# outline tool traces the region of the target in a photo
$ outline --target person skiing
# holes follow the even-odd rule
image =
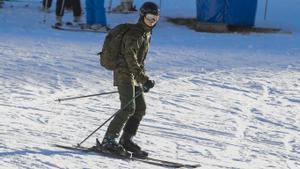
[[[81,14],[82,12],[80,0],[57,0],[56,7],[56,21],[55,26],[61,26],[62,24],[62,18],[64,14],[64,10],[66,6],[66,4],[71,3],[71,5],[73,10],[74,22],[79,24],[81,21]]]
[[[159,6],[152,2],[145,2],[140,9],[140,17],[137,23],[123,35],[121,44],[120,55],[118,62],[118,66],[113,70],[114,78],[114,86],[118,87],[119,98],[121,103],[121,108],[127,104],[130,103],[126,108],[118,113],[116,115],[110,123],[103,139],[101,146],[102,150],[117,153],[130,152],[135,156],[144,157],[148,156],[148,153],[142,150],[140,146],[133,142],[133,138],[136,134],[140,123],[146,111],[146,105],[144,97],[144,92],[148,92],[156,83],[145,74],[144,64],[150,43],[153,28],[155,27],[159,19],[160,11]],[[123,127],[123,133],[118,142],[116,141]],[[137,97],[131,103],[130,102],[138,93],[142,94]]]

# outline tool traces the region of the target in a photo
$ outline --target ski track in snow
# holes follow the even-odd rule
[[[147,60],[147,71],[158,84],[147,96],[147,114],[141,124],[138,135],[135,140],[154,157],[181,162],[202,164],[204,168],[268,168],[293,169],[300,168],[300,85],[300,43],[299,29],[292,35],[271,34],[267,35],[255,34],[246,35],[197,33],[181,26],[175,26],[166,22],[163,17],[153,34],[152,45]],[[1,61],[0,70],[0,120],[0,168],[140,168],[161,168],[138,162],[130,162],[102,157],[92,154],[59,149],[50,145],[59,143],[69,145],[78,143],[114,113],[119,107],[118,96],[116,94],[56,103],[54,99],[70,96],[76,96],[117,90],[111,86],[111,73],[100,67],[96,54],[106,34],[64,32],[53,30],[49,27],[53,21],[53,12],[45,15],[38,11],[38,3],[34,1],[7,2],[3,9],[0,9],[0,52]],[[92,147],[96,137],[103,138],[107,124],[83,145]],[[120,22],[119,15],[109,15],[112,26]],[[135,21],[136,15],[129,15],[125,17],[129,21]],[[166,8],[165,15],[169,14],[170,7]],[[72,18],[68,12],[64,19]],[[47,19],[45,23],[40,22],[45,18]],[[29,2],[28,8],[23,6]]]

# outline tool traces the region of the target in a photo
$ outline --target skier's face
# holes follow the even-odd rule
[[[157,23],[159,19],[159,15],[147,14],[146,15],[144,18],[144,21],[147,26],[152,27]]]

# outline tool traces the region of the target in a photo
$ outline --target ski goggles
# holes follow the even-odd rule
[[[159,18],[159,15],[150,14],[146,14],[145,18],[150,21],[155,22],[157,22]]]

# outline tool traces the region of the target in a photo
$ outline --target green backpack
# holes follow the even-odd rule
[[[102,50],[100,53],[100,64],[104,67],[109,70],[114,70],[118,65],[120,55],[122,46],[122,42],[124,35],[128,32],[130,28],[134,27],[134,24],[121,24],[110,30],[110,31],[106,37],[104,42]]]

